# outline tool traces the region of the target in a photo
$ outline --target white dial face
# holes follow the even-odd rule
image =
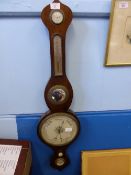
[[[61,146],[69,144],[76,136],[78,132],[79,127],[78,129],[77,120],[71,114],[65,113],[54,113],[56,114],[52,114],[45,118],[45,120],[43,120],[40,126],[40,134],[43,140],[47,143],[54,146]]]
[[[64,18],[63,13],[62,12],[57,10],[58,11],[54,11],[51,15],[51,18],[53,22],[53,23],[58,24],[62,23]]]

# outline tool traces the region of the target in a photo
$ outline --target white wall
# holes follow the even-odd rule
[[[43,1],[30,0],[26,1],[20,0],[19,1],[15,0],[10,1],[8,0],[2,0],[0,3],[0,16],[6,16],[6,18],[0,18],[0,114],[10,114],[33,113],[38,113],[45,112],[47,108],[43,98],[43,90],[50,76],[50,66],[49,43],[48,32],[42,23],[39,17],[22,17],[29,12],[28,16],[34,15],[38,16],[43,6],[51,1]],[[73,0],[67,2],[72,8],[76,16],[81,16],[81,18],[74,18],[67,34],[66,52],[67,54],[67,73],[74,90],[74,99],[71,107],[75,111],[91,111],[114,110],[131,109],[131,95],[130,91],[131,87],[131,67],[105,68],[104,66],[106,42],[109,19],[104,17],[108,15],[110,8],[110,1],[105,0],[101,1],[96,0],[88,1]],[[11,16],[15,15],[22,16],[20,18],[12,17],[8,18],[7,16]],[[87,16],[96,16],[97,14],[100,18],[90,18]],[[82,16],[86,16],[86,18],[82,18]],[[78,8],[76,8],[76,3]]]

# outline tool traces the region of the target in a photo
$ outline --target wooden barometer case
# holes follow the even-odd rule
[[[65,42],[66,32],[72,20],[72,12],[69,7],[63,4],[58,0],[54,0],[53,2],[44,8],[41,14],[42,21],[46,26],[49,32],[50,40],[51,67],[51,76],[49,81],[46,86],[44,95],[46,103],[50,110],[43,116],[38,126],[38,134],[41,140],[49,146],[54,150],[54,154],[51,160],[51,165],[55,168],[61,170],[67,166],[70,162],[68,157],[66,154],[66,149],[77,137],[79,135],[80,125],[79,121],[76,116],[69,108],[71,104],[73,96],[73,92],[72,87],[66,75],[65,64]]]

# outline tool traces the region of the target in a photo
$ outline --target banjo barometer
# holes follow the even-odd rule
[[[63,4],[58,0],[54,0],[52,3],[44,8],[41,14],[42,21],[46,26],[49,32],[50,40],[51,65],[51,76],[49,80],[45,89],[44,95],[46,103],[49,108],[50,109],[48,113],[44,115],[39,123],[38,128],[38,134],[43,143],[47,144],[49,146],[54,150],[54,154],[51,160],[51,165],[55,168],[61,170],[69,164],[69,159],[66,153],[67,147],[77,138],[80,129],[80,125],[79,121],[76,116],[69,108],[71,104],[73,96],[73,92],[72,87],[66,75],[65,64],[65,40],[66,32],[72,20],[72,12],[69,7]]]

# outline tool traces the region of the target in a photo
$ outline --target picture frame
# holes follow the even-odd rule
[[[107,44],[105,58],[105,66],[131,66],[131,1],[129,0],[124,0],[126,1],[120,0],[112,0],[111,14],[110,19],[108,36],[107,40]]]
[[[82,166],[81,164],[82,171],[82,175],[131,175],[131,149],[114,149],[112,150],[107,150],[89,151],[83,151],[81,154]]]

